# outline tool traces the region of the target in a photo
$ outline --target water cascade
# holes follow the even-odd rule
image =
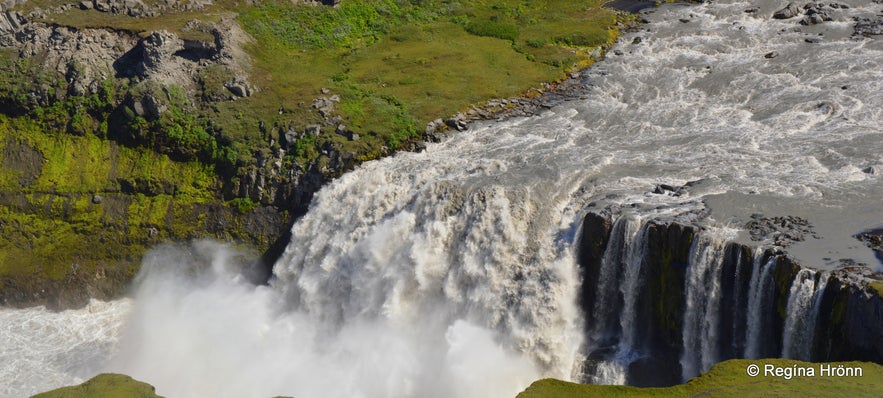
[[[720,360],[717,350],[718,344],[718,333],[717,329],[720,311],[722,262],[724,258],[724,249],[723,242],[702,237],[694,245],[690,265],[687,270],[686,303],[686,311],[684,317],[683,336],[684,348],[681,360],[683,379],[687,379],[707,370]]]
[[[744,357],[751,359],[757,359],[766,356],[762,353],[765,337],[762,333],[763,330],[767,330],[769,326],[767,322],[767,315],[771,309],[770,297],[773,283],[770,276],[776,261],[772,257],[763,262],[763,255],[756,255],[749,288],[747,333]]]
[[[709,370],[716,363],[729,358],[761,358],[778,356],[806,360],[823,359],[816,351],[818,336],[826,333],[819,320],[824,309],[831,273],[800,267],[772,248],[751,248],[732,241],[736,231],[728,229],[684,226],[675,221],[648,220],[641,224],[632,216],[620,216],[605,233],[586,227],[580,245],[583,250],[596,248],[606,242],[602,253],[581,254],[584,284],[583,304],[589,331],[585,347],[587,362],[584,379],[599,384],[664,385],[682,382]],[[599,223],[605,216],[588,216],[585,222]]]
[[[811,352],[814,339],[821,298],[827,285],[828,273],[817,273],[807,269],[802,269],[794,279],[790,291],[786,311],[782,357],[803,360],[811,360]]]
[[[879,38],[852,36],[853,17],[878,15],[880,4],[864,0],[830,11],[836,21],[806,28],[796,19],[773,21],[768,3],[723,0],[695,5],[667,5],[646,15],[649,25],[624,35],[605,60],[582,72],[580,95],[531,117],[475,124],[420,153],[405,153],[365,163],[317,192],[308,213],[292,227],[292,236],[268,286],[253,286],[236,273],[240,255],[206,243],[158,248],[146,257],[132,304],[100,307],[82,317],[122,327],[103,327],[111,335],[93,336],[60,317],[34,329],[53,330],[71,351],[95,348],[96,355],[33,346],[26,357],[7,338],[0,340],[0,364],[17,358],[21,369],[53,369],[51,377],[41,373],[19,375],[1,366],[0,380],[16,380],[0,390],[2,396],[22,396],[88,377],[71,371],[64,358],[88,358],[88,369],[122,372],[155,385],[160,395],[236,397],[512,397],[538,377],[656,386],[678,383],[727,358],[783,355],[809,359],[878,358],[874,339],[845,338],[872,333],[858,327],[880,322],[867,298],[845,282],[802,268],[774,247],[749,248],[730,236],[755,211],[808,217],[828,239],[808,242],[806,266],[834,269],[811,246],[834,252],[856,246],[850,235],[882,212],[880,127],[883,123],[883,47]],[[0,313],[9,324],[25,324],[35,313],[3,309]],[[834,302],[850,309],[849,316],[832,320]],[[38,333],[28,328],[1,331],[7,335]]]

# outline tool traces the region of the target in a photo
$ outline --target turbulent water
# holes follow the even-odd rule
[[[40,310],[0,310],[0,395],[12,397],[80,381],[100,370],[123,372],[156,385],[158,393],[173,397],[265,397],[280,394],[302,397],[512,397],[533,380],[545,376],[575,378],[581,371],[580,346],[617,338],[616,358],[633,356],[628,333],[636,326],[627,289],[640,283],[640,274],[620,260],[639,257],[640,248],[626,242],[641,240],[641,221],[691,210],[711,212],[703,223],[738,226],[750,213],[768,209],[804,216],[818,226],[825,252],[806,251],[808,263],[826,266],[827,258],[848,255],[872,257],[848,236],[883,222],[883,183],[883,47],[879,38],[850,38],[854,15],[876,15],[883,6],[869,1],[844,1],[853,7],[835,12],[836,21],[806,28],[791,20],[771,20],[772,4],[715,0],[712,4],[661,7],[648,15],[646,30],[625,35],[606,60],[584,73],[585,94],[534,117],[478,125],[420,153],[406,153],[365,164],[319,191],[307,215],[293,227],[293,239],[276,266],[271,286],[255,287],[235,276],[235,253],[203,242],[190,249],[170,245],[147,256],[134,302],[94,303],[83,310],[53,314]],[[613,204],[628,208],[629,220],[614,227],[628,232],[605,277],[625,281],[604,298],[622,312],[595,309],[605,322],[585,327],[575,300],[580,283],[573,252],[580,220],[588,207]],[[680,359],[688,378],[718,360],[706,349],[716,337],[704,326],[719,298],[712,282],[722,242],[709,237],[694,249],[683,338],[695,350]],[[795,287],[785,355],[796,355],[807,343],[800,330],[809,320],[817,283],[804,277]],[[759,328],[769,269],[758,263],[751,281],[747,323]],[[622,383],[622,361],[607,361],[592,376],[597,380]],[[698,180],[682,195],[650,193],[657,183],[679,185]],[[751,357],[761,351],[749,327],[744,355]]]

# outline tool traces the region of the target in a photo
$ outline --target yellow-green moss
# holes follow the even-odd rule
[[[119,374],[101,374],[77,386],[65,387],[36,395],[31,398],[163,398],[155,393],[155,388],[148,384],[135,380],[128,376]]]
[[[607,398],[644,397],[695,397],[704,396],[725,398],[730,397],[849,397],[854,398],[869,397],[878,397],[883,388],[883,366],[877,364],[860,362],[830,363],[835,367],[842,364],[847,367],[862,367],[863,377],[824,377],[820,375],[819,364],[782,359],[763,359],[761,360],[730,360],[717,364],[707,373],[692,379],[688,383],[665,388],[643,388],[623,386],[610,386],[584,385],[549,379],[537,381],[518,396],[518,398],[574,398],[603,397]],[[802,367],[815,367],[815,377],[794,377],[789,380],[779,377],[763,376],[751,377],[747,375],[746,368],[753,363],[762,369],[766,363],[783,368],[790,368],[795,365]]]
[[[219,198],[218,178],[212,167],[195,161],[177,162],[148,150],[128,148],[90,134],[81,136],[41,131],[37,124],[25,118],[10,119],[0,114],[0,163],[11,167],[0,167],[0,282],[12,277],[17,287],[23,289],[41,281],[63,281],[75,278],[98,278],[108,270],[130,272],[127,267],[137,263],[146,248],[162,241],[206,237],[247,239],[247,233],[240,230],[242,223],[228,222],[228,229],[220,236],[209,232],[206,212],[209,206],[222,213],[221,217],[234,218],[238,215]],[[29,161],[34,164],[12,164],[5,154],[7,147],[20,151],[35,152]],[[22,186],[20,169],[39,174],[30,182]],[[270,237],[257,237],[250,242],[259,244],[270,241]]]
[[[872,291],[876,292],[876,293],[879,297],[883,297],[883,280],[877,280],[879,281],[874,281],[870,283],[870,288],[871,286]]]

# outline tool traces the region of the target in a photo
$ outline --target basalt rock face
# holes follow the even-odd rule
[[[814,357],[824,360],[836,361],[841,360],[856,360],[871,361],[879,363],[883,362],[883,300],[878,293],[868,286],[870,273],[866,269],[854,268],[845,268],[835,272],[825,292],[817,328],[817,340],[814,346]]]
[[[883,299],[868,285],[878,276],[863,268],[851,268],[825,272],[805,269],[775,247],[759,250],[738,243],[712,240],[702,227],[671,221],[647,221],[637,230],[619,226],[609,213],[591,212],[584,217],[578,249],[578,259],[582,276],[581,299],[586,325],[586,381],[597,383],[623,383],[639,386],[662,386],[678,384],[694,376],[689,369],[705,372],[714,363],[733,358],[760,358],[785,356],[814,361],[837,361],[858,360],[883,362]],[[691,283],[691,274],[704,267],[710,271],[702,284]],[[716,255],[704,260],[698,253],[709,249]],[[690,326],[701,324],[694,332]],[[619,262],[619,268],[610,265]]]

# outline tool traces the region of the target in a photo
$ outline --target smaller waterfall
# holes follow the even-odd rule
[[[667,225],[631,217],[619,217],[611,227],[605,251],[594,256],[595,278],[587,277],[595,284],[593,304],[587,308],[588,330],[591,335],[587,342],[586,361],[581,378],[595,384],[624,384],[650,386],[682,382],[708,371],[718,362],[731,358],[756,359],[780,354],[785,357],[811,361],[820,309],[829,274],[809,269],[798,269],[768,249],[758,248],[750,255],[743,246],[732,243],[725,230],[699,229],[685,230],[676,224]],[[777,291],[776,278],[793,276],[789,293]]]
[[[645,255],[647,227],[641,223],[641,218],[621,217],[615,223],[611,232],[611,239],[602,259],[599,282],[598,297],[593,312],[595,322],[592,335],[592,350],[616,347],[610,356],[596,363],[588,379],[594,384],[625,384],[628,366],[635,355],[635,335],[640,323],[636,311],[637,299],[641,289],[641,269]]]
[[[702,237],[694,243],[686,278],[686,308],[683,329],[683,351],[680,362],[682,367],[682,377],[684,381],[710,369],[715,363],[719,362],[718,334],[720,310],[721,274],[724,255],[724,244],[719,240],[707,237]]]
[[[629,267],[622,264],[628,260],[630,249],[640,226],[640,219],[634,219],[626,217],[621,217],[615,222],[611,231],[610,241],[602,259],[598,281],[598,290],[597,297],[593,311],[593,318],[595,323],[592,329],[591,343],[594,347],[609,345],[612,339],[620,333],[619,325],[617,321],[624,291],[619,289],[622,271]]]
[[[639,293],[641,289],[641,272],[647,247],[646,242],[647,229],[645,224],[632,240],[625,263],[623,261],[625,279],[620,288],[624,304],[620,322],[622,335],[617,352],[617,357],[629,357],[636,346],[636,332],[638,327],[637,311],[636,306]]]
[[[733,353],[741,353],[744,342],[744,338],[740,340],[740,330],[744,333],[744,325],[745,315],[744,308],[742,305],[743,301],[742,294],[742,269],[744,265],[743,258],[740,254],[736,256],[735,272],[734,277],[736,286],[733,290],[734,299],[732,300],[733,306],[730,310],[731,310],[733,314],[739,314],[739,317],[735,321],[731,322],[732,332],[731,348]]]
[[[762,354],[763,332],[766,326],[764,321],[764,317],[769,306],[772,287],[772,283],[771,274],[776,261],[775,257],[771,257],[765,262],[763,262],[763,252],[759,249],[755,255],[753,265],[752,275],[749,288],[747,326],[746,340],[744,357],[750,359],[758,359]]]
[[[782,357],[807,361],[812,359],[812,351],[821,298],[827,285],[828,274],[822,273],[817,283],[816,272],[802,268],[796,276],[790,289],[786,313],[783,341]]]

